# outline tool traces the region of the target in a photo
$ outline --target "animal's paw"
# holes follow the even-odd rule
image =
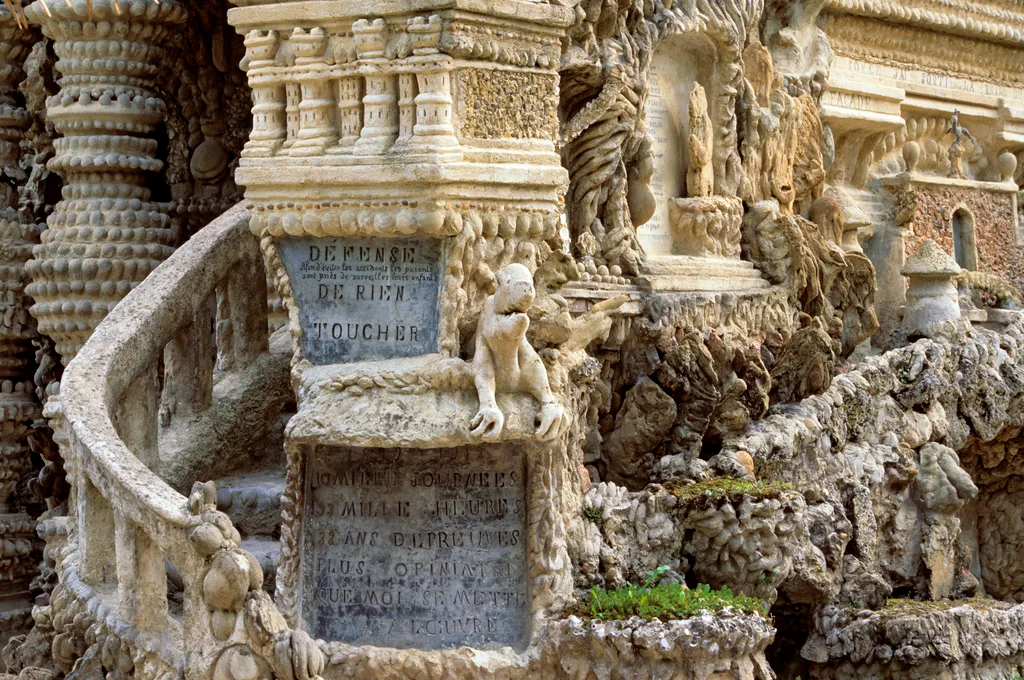
[[[496,407],[482,407],[472,420],[469,427],[473,428],[470,434],[475,437],[481,437],[487,440],[493,440],[498,438],[503,430],[504,422],[504,416],[500,409]]]
[[[325,660],[323,654],[313,639],[304,631],[295,629],[281,632],[274,646],[274,664],[277,677],[283,680],[313,680],[320,677],[325,665]]]
[[[539,416],[540,423],[537,430],[537,436],[541,439],[551,439],[558,435],[563,421],[565,417],[563,408],[557,401],[543,403]]]

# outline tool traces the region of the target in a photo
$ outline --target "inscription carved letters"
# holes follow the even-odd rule
[[[303,621],[315,637],[358,644],[429,649],[526,643],[529,617],[529,599],[526,578],[526,542],[525,469],[523,455],[500,447],[432,450],[322,448],[311,454],[307,463],[303,542]]]
[[[316,364],[415,356],[437,351],[438,303],[441,259],[439,240],[427,238],[372,239],[368,238],[307,238],[285,240],[280,248],[300,312],[303,351],[307,360]]]

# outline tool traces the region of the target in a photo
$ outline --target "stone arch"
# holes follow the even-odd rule
[[[978,259],[974,215],[965,205],[961,204],[952,209],[949,219],[953,241],[954,257],[957,263],[961,268],[973,271],[978,270]]]

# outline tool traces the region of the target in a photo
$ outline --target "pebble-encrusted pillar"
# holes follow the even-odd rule
[[[41,416],[41,408],[36,398],[33,377],[35,323],[27,311],[31,302],[26,296],[25,262],[31,257],[33,243],[38,243],[41,228],[16,210],[19,200],[18,188],[27,177],[20,167],[20,141],[29,122],[29,115],[22,105],[16,88],[24,76],[22,65],[36,36],[21,26],[7,10],[0,10],[0,171],[3,181],[0,185],[0,550],[4,556],[0,564],[0,643],[30,624],[31,602],[29,583],[38,568],[38,556],[33,556],[35,520],[24,512],[24,505],[17,493],[19,483],[31,467],[28,439],[34,421]]]
[[[185,21],[186,9],[176,0],[94,0],[90,1],[36,0],[24,13],[53,40],[58,62],[60,92],[47,102],[47,112],[61,138],[55,141],[56,155],[47,166],[65,179],[66,186],[28,266],[33,282],[29,287],[40,332],[52,337],[65,364],[70,361],[109,311],[173,251],[175,240],[168,216],[151,200],[145,174],[161,171],[163,163],[156,158],[157,142],[151,135],[164,118],[166,105],[156,94],[155,78],[171,62],[166,52],[174,26]]]

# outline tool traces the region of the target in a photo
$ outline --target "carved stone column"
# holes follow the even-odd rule
[[[0,9],[0,171],[4,180],[0,194],[0,295],[2,314],[0,326],[0,548],[4,552],[0,564],[0,643],[23,629],[31,620],[30,581],[38,569],[38,556],[34,554],[35,519],[24,512],[23,499],[18,497],[18,486],[31,467],[28,439],[34,420],[42,416],[33,381],[33,340],[36,336],[35,323],[28,313],[30,302],[25,293],[27,281],[25,264],[39,239],[40,227],[17,211],[19,186],[27,178],[20,166],[20,143],[30,117],[21,104],[17,88],[24,75],[22,65],[35,36],[18,25],[9,12]]]
[[[478,326],[494,318],[493,285],[536,291],[552,279],[576,274],[558,233],[567,176],[557,152],[558,56],[574,15],[565,7],[521,1],[432,0],[388,3],[303,3],[238,0],[228,19],[246,40],[248,77],[255,92],[289,92],[285,104],[299,119],[261,120],[235,175],[251,205],[250,226],[259,238],[289,314],[296,356],[294,377],[298,408],[286,439],[288,461],[276,603],[292,625],[326,641],[326,656],[354,641],[353,678],[368,678],[400,668],[418,668],[429,653],[447,664],[454,648],[542,645],[547,637],[530,625],[571,597],[571,578],[560,505],[578,491],[561,486],[566,447],[560,427],[569,404],[530,345],[532,391],[511,389],[482,406],[463,347]],[[403,477],[380,492],[398,496],[405,528],[451,521],[445,513],[428,518],[421,501],[407,514],[415,465],[431,476],[472,467],[516,482],[497,491],[499,503],[519,509],[485,525],[515,538],[506,551],[472,559],[501,564],[482,577],[508,593],[486,622],[450,634],[445,641],[412,638],[412,601],[423,594],[411,581],[384,596],[398,609],[355,616],[320,616],[311,585],[315,572],[299,573],[326,553],[308,541],[319,529],[308,507],[320,502],[302,480],[317,479],[322,467],[362,466],[379,474],[393,455],[402,459]],[[374,645],[408,647],[377,672],[360,666],[375,655]],[[303,144],[308,123],[334,125],[316,144]],[[505,673],[516,661],[495,656],[489,670],[465,674]],[[387,579],[382,553],[360,558]],[[254,113],[264,112],[270,95],[257,95]],[[471,547],[460,540],[449,560]],[[296,139],[275,149],[265,140]],[[321,98],[333,96],[333,119]],[[316,419],[331,425],[314,432]],[[407,415],[393,418],[391,407]]]
[[[36,302],[32,310],[41,331],[53,338],[65,364],[70,361],[113,306],[173,252],[176,238],[160,205],[151,202],[145,174],[161,171],[162,162],[156,158],[157,142],[151,135],[164,117],[165,103],[158,97],[154,83],[163,65],[170,63],[165,52],[173,27],[183,22],[187,11],[175,0],[96,0],[92,3],[39,0],[26,9],[26,16],[55,41],[60,92],[49,101],[47,112],[62,138],[55,141],[56,155],[47,166],[65,179],[66,185],[28,269],[33,281],[28,290]]]
[[[62,197],[49,217],[47,227],[26,266],[31,282],[25,290],[36,302],[31,309],[40,333],[51,337],[64,365],[71,361],[109,311],[173,251],[176,239],[165,207],[152,202],[145,175],[162,169],[153,132],[164,119],[166,108],[155,88],[155,80],[170,61],[165,50],[175,26],[183,22],[187,12],[177,0],[96,0],[70,3],[63,0],[38,0],[25,9],[25,16],[55,42],[59,92],[47,100],[47,114],[60,137],[54,141],[55,155],[46,166],[65,180]],[[53,433],[68,479],[74,479],[74,461],[68,458],[68,436],[59,398],[59,383],[47,384],[44,414]],[[59,564],[67,542],[69,517],[54,516],[39,525],[49,554]],[[57,603],[45,616],[66,616],[66,597],[63,610]],[[77,489],[71,488],[70,512],[73,516]],[[51,478],[61,466],[48,464]],[[55,458],[57,453],[48,450],[43,458]]]

